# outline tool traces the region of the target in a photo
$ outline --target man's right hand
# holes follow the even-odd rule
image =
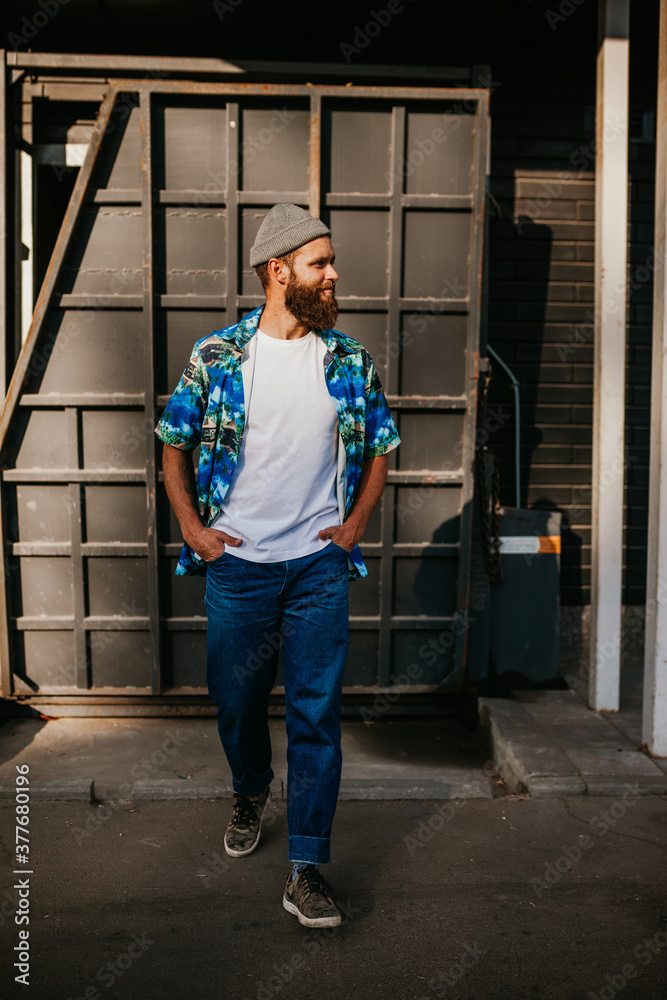
[[[186,544],[206,562],[210,562],[218,558],[224,553],[226,545],[237,546],[242,545],[242,540],[212,528],[206,528],[199,519],[197,494],[195,480],[192,452],[164,444],[162,459],[165,485],[168,496],[180,525]]]
[[[206,562],[210,562],[218,558],[224,553],[226,545],[237,547],[242,544],[242,540],[219,530],[202,526],[197,532],[185,538],[186,544]]]

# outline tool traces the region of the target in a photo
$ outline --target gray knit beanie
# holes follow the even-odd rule
[[[256,237],[255,242],[250,251],[250,266],[254,268],[274,257],[280,257],[289,252],[296,249],[313,240],[325,236],[331,236],[331,231],[321,220],[313,217],[303,209],[293,204],[277,204],[272,207],[263,220]]]

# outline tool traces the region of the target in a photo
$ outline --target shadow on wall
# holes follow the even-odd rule
[[[550,272],[554,250],[552,228],[521,215],[515,219],[493,218],[490,237],[489,342],[519,380],[521,399],[520,499],[522,507],[559,511],[562,515],[561,593],[564,604],[582,605],[584,598],[583,547],[588,541],[590,514],[590,428],[577,426],[576,403],[583,387],[563,388],[557,381],[571,382],[571,371],[558,360],[568,361],[568,338],[575,336],[575,326],[564,326],[557,303],[548,303]],[[498,365],[492,365],[492,378],[488,395],[488,412],[511,416],[498,422],[488,437],[487,446],[498,455],[500,470],[500,500],[502,505],[514,506],[516,416],[511,384]]]

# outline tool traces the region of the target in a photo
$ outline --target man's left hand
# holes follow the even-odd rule
[[[318,532],[319,537],[324,540],[328,539],[349,552],[354,548],[358,541],[356,534],[347,524],[328,527]]]

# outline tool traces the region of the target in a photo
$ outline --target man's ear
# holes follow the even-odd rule
[[[269,274],[282,285],[285,285],[288,281],[291,273],[289,267],[282,261],[276,258],[269,259],[268,266]]]

